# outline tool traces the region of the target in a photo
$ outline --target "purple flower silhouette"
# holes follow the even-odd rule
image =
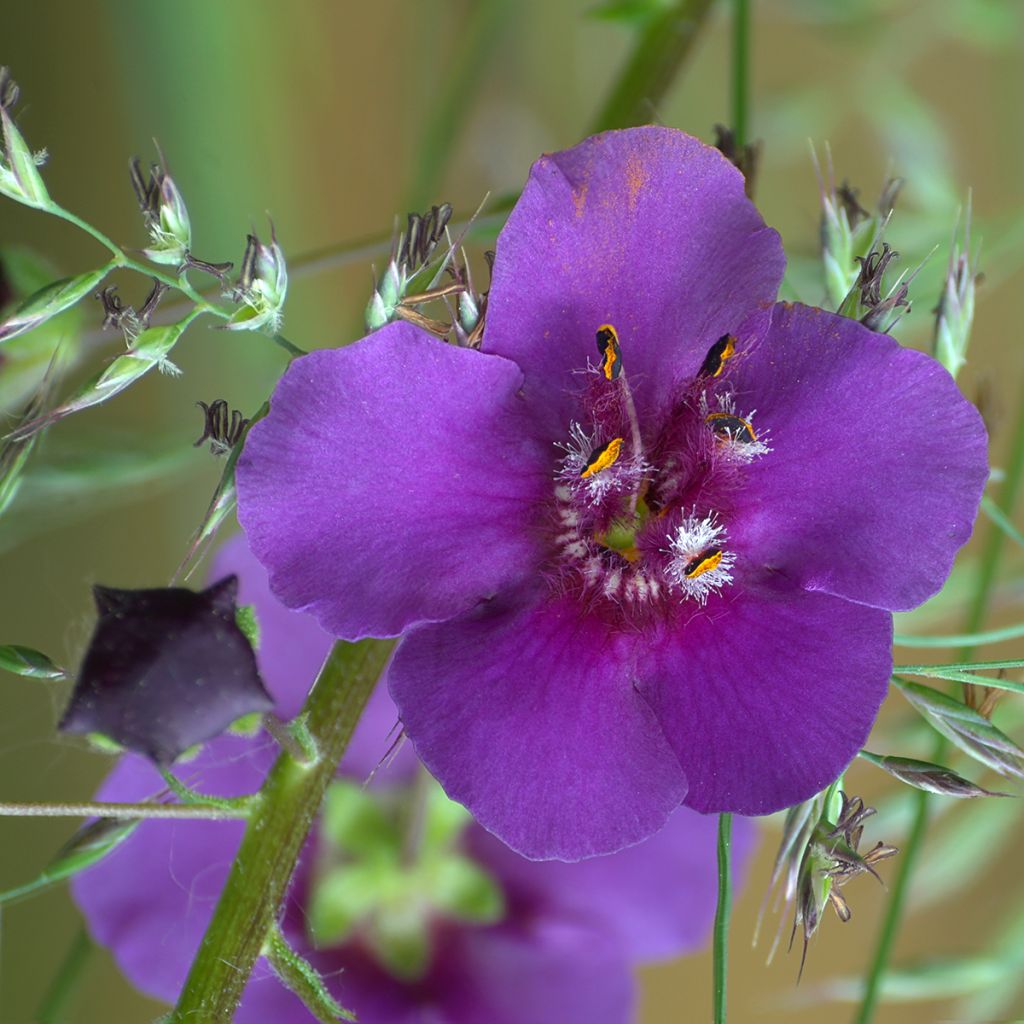
[[[498,885],[505,905],[499,920],[485,925],[431,918],[428,962],[414,977],[389,973],[359,931],[342,943],[316,943],[311,935],[312,910],[326,842],[322,833],[310,840],[291,890],[283,926],[294,947],[316,965],[341,1003],[356,1012],[362,1024],[409,1024],[429,1020],[446,1024],[627,1024],[634,996],[630,965],[695,950],[707,940],[714,909],[714,828],[711,820],[681,808],[657,836],[622,853],[576,865],[525,861],[476,825],[468,824],[458,836],[457,848]],[[239,822],[147,822],[109,857],[74,880],[73,891],[96,941],[109,947],[126,977],[146,993],[171,1002],[176,998],[228,872],[243,831]],[[264,572],[242,543],[233,540],[219,555],[214,574],[237,573],[241,580],[241,601],[256,604],[262,630],[260,668],[280,708],[296,710],[331,641],[310,618],[287,611],[271,597]],[[205,791],[227,796],[256,790],[273,757],[273,743],[266,737],[228,736],[218,738],[178,771]],[[343,764],[343,774],[362,783],[388,749],[397,714],[382,686],[373,697]],[[301,1024],[313,1017],[260,961],[235,1019],[241,1024]],[[142,757],[125,756],[100,789],[101,800],[133,800],[148,797],[163,787],[159,776]],[[398,807],[411,793],[416,763],[407,744],[387,768],[378,771],[370,788],[384,806]],[[749,822],[736,821],[734,870],[742,874],[754,842],[754,829]]]
[[[980,418],[937,362],[843,317],[773,300],[785,266],[779,239],[744,196],[742,179],[718,152],[675,130],[644,128],[599,135],[566,152],[540,158],[499,240],[482,352],[447,346],[407,324],[394,324],[345,349],[317,352],[294,363],[274,393],[270,415],[251,431],[238,471],[241,522],[281,601],[312,612],[329,632],[345,638],[403,635],[387,677],[405,729],[430,772],[487,828],[528,857],[574,859],[621,848],[656,831],[681,802],[701,812],[768,813],[807,798],[837,777],[864,741],[884,696],[891,667],[891,611],[912,608],[939,590],[971,529],[986,476],[986,437]]]

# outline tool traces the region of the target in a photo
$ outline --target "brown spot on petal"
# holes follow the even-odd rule
[[[628,191],[628,200],[630,212],[635,214],[640,193],[647,183],[648,179],[647,169],[638,155],[634,153],[629,156],[626,167],[626,175]]]

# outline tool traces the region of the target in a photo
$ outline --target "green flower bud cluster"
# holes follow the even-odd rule
[[[461,838],[471,819],[468,812],[445,796],[439,785],[424,773],[411,790],[400,793],[368,791],[348,780],[333,782],[325,801],[319,854],[306,910],[312,940],[319,949],[357,940],[395,977],[410,981],[424,976],[432,962],[434,926],[443,919],[481,925],[499,922],[505,913],[503,893],[497,882],[461,850]]]
[[[280,329],[288,286],[287,267],[282,250],[271,227],[271,244],[265,244],[254,234],[248,235],[238,287],[229,296],[243,305],[226,321],[225,328],[235,330],[256,330],[274,333]]]
[[[933,355],[955,378],[965,362],[974,318],[975,289],[979,276],[976,257],[970,253],[970,206],[968,206],[962,246],[960,242],[954,242],[936,313]]]

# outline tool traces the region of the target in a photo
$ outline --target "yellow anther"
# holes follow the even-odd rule
[[[581,478],[586,479],[614,465],[620,456],[624,442],[623,437],[618,437],[595,449],[591,454],[580,473]]]

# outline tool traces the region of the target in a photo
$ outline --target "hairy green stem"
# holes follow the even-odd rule
[[[926,829],[930,804],[930,794],[922,791],[915,794],[915,814],[907,840],[901,851],[901,863],[889,899],[876,948],[866,980],[864,994],[854,1024],[869,1024],[873,1020],[886,970],[901,920],[910,879]],[[977,634],[988,612],[1006,534],[1003,530],[990,525],[979,566],[974,596],[969,607],[965,626],[967,635]],[[1011,521],[1024,477],[1024,403],[1022,403],[1015,431],[1010,457],[998,502],[999,510]],[[930,760],[940,764],[948,745],[945,737],[937,736]],[[974,643],[960,650],[960,661],[967,662],[974,656]]]
[[[123,819],[177,819],[234,820],[248,817],[248,810],[244,807],[226,807],[193,804],[125,803],[92,802],[70,803],[31,803],[5,802],[0,804],[0,817],[10,816],[29,817],[69,817],[80,818],[101,817]]]
[[[93,947],[87,931],[84,926],[80,926],[42,1002],[35,1018],[38,1024],[64,1024],[73,1019],[67,1012],[70,1003],[82,979],[83,973]]]
[[[736,151],[741,153],[748,140],[750,41],[750,21],[749,0],[733,0],[734,4],[732,43],[732,126]]]
[[[732,903],[730,854],[731,842],[732,814],[727,813],[719,814],[717,853],[718,879],[718,894],[713,936],[713,990],[714,1024],[725,1024],[727,1017],[728,939],[728,934]]]
[[[231,871],[176,1006],[167,1024],[226,1024],[232,1019],[254,964],[273,929],[299,855],[328,786],[390,652],[391,641],[366,640],[356,644],[335,643],[304,707],[309,736],[315,745],[318,758],[312,762],[300,762],[287,750],[281,751],[253,805],[246,831]]]
[[[659,105],[685,64],[712,7],[712,0],[678,0],[667,8],[652,15],[591,128],[595,132],[647,123],[653,120]]]

